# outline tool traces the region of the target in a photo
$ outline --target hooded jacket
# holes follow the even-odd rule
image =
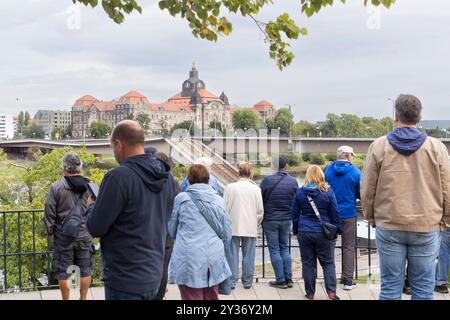
[[[347,219],[357,217],[356,200],[361,198],[360,193],[360,177],[362,172],[350,162],[346,161],[336,161],[327,168],[325,174],[326,180],[332,188],[335,194],[339,209],[341,219]]]
[[[62,226],[68,214],[75,206],[80,196],[84,198],[83,206],[86,211],[86,206],[85,204],[88,197],[87,188],[86,186],[89,181],[88,179],[81,176],[64,176],[58,181],[52,184],[49,190],[45,203],[45,208],[44,223],[49,235],[53,235],[55,240],[72,241],[62,234]],[[79,235],[76,241],[90,241],[91,237],[87,229],[85,216],[83,216]]]
[[[169,280],[178,285],[185,285],[191,288],[207,288],[219,284],[231,276],[231,271],[226,258],[225,249],[229,247],[232,236],[231,221],[224,201],[210,185],[204,184],[195,184],[188,187],[187,191],[181,193],[175,198],[173,211],[169,223],[170,234],[175,241],[170,266]],[[200,205],[208,216],[208,221],[200,212],[198,208],[187,193],[195,197]]]
[[[314,211],[307,197],[310,196],[314,201],[320,213],[321,218],[324,223],[330,223],[338,227],[338,233],[342,234],[341,220],[339,217],[339,211],[334,193],[331,187],[326,193],[316,188],[311,188],[304,186],[296,192],[292,205],[292,213],[293,229],[294,233],[324,233],[323,228],[321,223]]]
[[[106,286],[116,290],[138,294],[142,294],[158,288],[162,276],[166,237],[167,233],[167,225],[176,191],[175,183],[167,165],[151,155],[138,155],[127,159],[123,164],[106,174],[100,188],[98,197],[94,206],[88,209],[88,216],[87,225],[92,236],[101,238],[101,249],[103,260],[103,280]]]
[[[450,226],[450,168],[447,149],[444,144],[435,138],[427,137],[415,128],[409,127],[397,128],[393,133],[376,140],[370,147],[365,162],[361,183],[362,206],[366,218],[372,226],[379,226],[389,230],[415,232],[434,232],[444,225]]]

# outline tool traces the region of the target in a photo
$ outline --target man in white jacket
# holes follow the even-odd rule
[[[252,167],[251,163],[240,163],[239,170],[239,174],[240,178],[238,182],[229,184],[225,189],[224,195],[224,199],[230,214],[232,223],[232,242],[228,259],[232,273],[232,288],[235,288],[237,282],[239,277],[239,248],[242,244],[242,283],[245,289],[249,289],[252,287],[254,272],[254,267],[256,243],[258,226],[262,223],[264,211],[262,195],[259,187],[251,180],[252,176],[251,171]]]

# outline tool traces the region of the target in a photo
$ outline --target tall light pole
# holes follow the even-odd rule
[[[290,115],[289,122],[289,132],[288,149],[290,151],[292,151],[292,126],[293,118],[291,108],[291,104],[288,104],[289,112],[289,117]]]

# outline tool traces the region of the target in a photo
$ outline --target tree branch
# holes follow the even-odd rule
[[[15,167],[26,170],[28,172],[32,170],[33,169],[25,166],[24,166],[13,163],[8,160],[6,160],[7,163],[12,166]]]

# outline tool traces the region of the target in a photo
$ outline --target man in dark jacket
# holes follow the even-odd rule
[[[82,217],[79,236],[74,240],[65,236],[62,231],[62,226],[69,213],[75,206],[79,198],[84,198],[83,205],[83,209],[86,210],[86,201],[88,197],[86,184],[90,181],[81,176],[82,162],[78,156],[73,153],[66,154],[62,161],[64,175],[61,180],[52,184],[45,202],[45,211],[44,222],[49,236],[53,236],[53,251],[52,270],[59,284],[63,300],[69,300],[70,296],[70,291],[68,281],[70,274],[67,272],[69,267],[76,265],[80,268],[81,277],[80,300],[86,300],[89,287],[91,282],[92,266],[92,239],[87,229],[85,217]]]
[[[289,241],[291,230],[291,207],[294,196],[298,188],[298,184],[297,180],[286,172],[287,167],[287,163],[285,159],[281,157],[274,159],[273,165],[274,169],[278,169],[277,173],[265,178],[260,185],[262,193],[264,206],[264,217],[263,228],[266,235],[271,261],[276,277],[276,281],[271,281],[269,284],[274,287],[285,289],[293,286],[292,275],[291,257],[289,251]]]
[[[90,197],[90,205],[87,213],[88,217],[87,225],[92,236],[101,238],[101,248],[103,260],[103,280],[105,284],[105,299],[110,300],[150,300],[155,299],[162,278],[167,228],[167,224],[175,194],[173,184],[169,183],[170,177],[170,167],[151,155],[144,152],[144,132],[137,122],[126,120],[119,123],[115,128],[111,137],[111,142],[115,157],[120,166],[109,172],[105,177],[101,185],[98,197],[93,205],[93,199]]]
[[[341,282],[344,286],[344,290],[352,290],[356,285],[353,280],[356,245],[357,216],[356,201],[361,198],[360,193],[360,181],[361,173],[359,169],[352,164],[354,153],[353,148],[346,146],[342,146],[337,151],[337,160],[327,168],[325,174],[326,180],[332,188],[335,194],[337,201],[343,226],[342,241],[342,277]]]

